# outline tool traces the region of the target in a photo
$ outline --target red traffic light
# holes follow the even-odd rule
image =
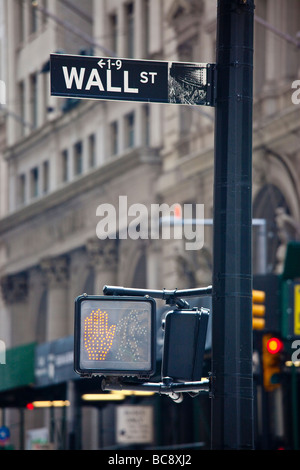
[[[267,349],[270,354],[276,354],[282,350],[283,346],[283,344],[281,340],[275,337],[271,337],[267,342],[267,346],[266,344]]]
[[[175,218],[182,218],[182,209],[180,204],[176,204],[174,210],[174,214]]]

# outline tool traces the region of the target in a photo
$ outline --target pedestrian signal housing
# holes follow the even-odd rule
[[[156,305],[154,299],[147,297],[94,296],[84,295],[76,297],[75,304],[74,366],[76,372],[82,376],[91,375],[147,377],[153,375],[155,367],[155,345],[154,341]]]
[[[201,308],[200,309],[184,310],[175,310],[168,313],[165,318],[164,329],[165,333],[164,344],[162,368],[162,373],[163,377],[170,377],[175,381],[194,381],[201,380],[202,374],[207,329],[209,313],[209,309]]]

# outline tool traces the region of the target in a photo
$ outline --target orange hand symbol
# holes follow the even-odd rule
[[[89,316],[85,319],[84,330],[84,345],[88,353],[90,360],[97,360],[101,361],[105,360],[106,356],[108,352],[111,348],[116,329],[116,325],[111,325],[108,329],[108,315],[105,311],[103,312],[99,309],[95,311],[93,310]]]

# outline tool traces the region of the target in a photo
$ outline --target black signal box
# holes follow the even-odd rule
[[[209,310],[204,308],[189,310],[175,310],[167,313],[164,323],[164,345],[162,367],[162,377],[169,377],[178,382],[187,381],[196,381],[201,380],[203,365]]]

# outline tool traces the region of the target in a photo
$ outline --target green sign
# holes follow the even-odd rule
[[[6,351],[6,364],[0,365],[0,392],[29,385],[34,383],[34,366],[35,346],[35,342],[30,344],[24,345],[10,349]]]

